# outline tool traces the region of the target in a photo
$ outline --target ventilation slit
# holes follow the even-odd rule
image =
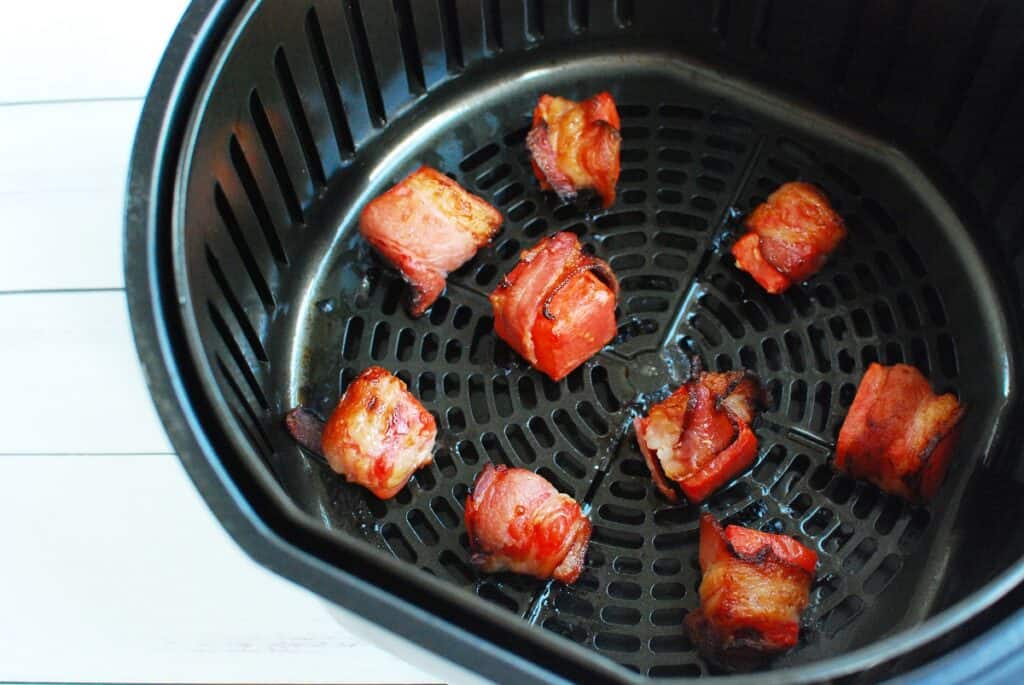
[[[397,21],[401,47],[404,60],[409,92],[414,95],[426,93],[425,80],[419,47],[410,7],[410,0],[394,0],[394,10]]]
[[[260,189],[237,138],[233,134],[229,141],[229,153],[233,166],[270,250],[277,262],[284,265],[288,265],[288,259]]]
[[[719,35],[720,39],[725,41],[728,36],[729,23],[731,10],[731,0],[713,0],[712,21],[712,30]]]
[[[589,24],[589,0],[569,0],[571,30],[575,33],[581,33],[587,31]]]
[[[239,327],[242,331],[255,355],[261,361],[265,362],[269,360],[268,356],[259,337],[239,301],[230,286],[211,248],[207,245],[205,249],[208,266],[213,276],[226,300]]]
[[[884,98],[896,69],[896,65],[906,46],[907,34],[910,29],[910,20],[913,14],[914,2],[905,2],[894,5],[900,13],[893,23],[896,28],[895,35],[889,37],[887,44],[890,53],[886,56],[885,65],[878,75],[873,91],[880,100]]]
[[[767,48],[767,35],[773,9],[773,0],[761,0],[757,6],[752,29],[750,47],[763,50]]]
[[[564,409],[559,409],[554,413],[553,418],[554,422],[561,433],[577,452],[588,457],[594,457],[597,452],[597,448],[580,430],[572,420],[569,414]]]
[[[232,334],[228,325],[212,302],[208,302],[208,309],[211,321],[223,341],[225,346],[261,408],[265,410],[269,409],[269,404],[257,379]]]
[[[401,533],[398,527],[392,523],[388,523],[381,529],[381,533],[388,547],[394,556],[405,561],[414,563],[417,559],[417,555]]]
[[[249,103],[250,113],[286,206],[292,224],[302,224],[304,220],[301,207],[293,184],[287,170],[286,164],[257,91],[253,90],[250,95]]]
[[[258,418],[255,412],[235,380],[233,376],[228,370],[219,354],[215,354],[214,357],[217,367],[253,425],[261,439],[269,450],[273,453],[273,447],[269,438],[264,431]],[[240,420],[239,423],[244,426],[244,422]]]
[[[382,128],[386,123],[387,119],[370,49],[364,22],[358,0],[344,0],[344,8],[350,30],[353,49],[365,96],[368,115],[375,128]]]
[[[493,52],[500,52],[504,49],[501,16],[499,4],[499,0],[482,0],[482,11],[486,32],[487,42]]]
[[[258,432],[254,434],[252,429],[250,429],[243,417],[237,409],[231,408],[231,413],[242,430],[254,450],[256,450],[265,465],[273,472],[275,471],[268,458],[268,450],[272,451],[272,448],[266,448],[261,442],[261,440],[268,441],[269,439],[258,425],[254,426]],[[257,433],[261,439],[256,438]]]
[[[1017,93],[1024,79],[1024,47],[1018,47],[1016,53],[1010,62],[1009,69],[999,85],[991,95],[991,102],[1000,103],[1015,103]],[[1010,106],[1005,106],[997,108],[995,119],[985,132],[986,137],[981,147],[982,153],[977,159],[974,165],[980,164],[982,159],[988,158],[994,146],[1000,145],[1005,140],[1001,136],[1007,117],[1014,108]]]
[[[478,374],[474,374],[468,378],[468,386],[470,401],[470,408],[474,419],[479,425],[490,421],[490,413],[487,404],[484,377]]]
[[[354,143],[342,102],[336,78],[332,67],[320,24],[315,8],[310,8],[306,17],[306,35],[331,124],[340,156],[344,159],[351,157],[355,149]]]
[[[387,322],[380,322],[375,328],[372,336],[370,352],[372,360],[379,361],[384,359],[387,354],[387,347],[391,329]]]
[[[537,42],[543,40],[544,34],[544,28],[543,5],[542,0],[526,0],[525,4],[526,18],[525,16],[526,36],[531,42]]]
[[[324,187],[326,183],[322,162],[302,104],[301,99],[285,54],[283,48],[279,47],[275,52],[274,63],[275,74],[279,85],[303,154],[308,171],[315,186]]]
[[[615,15],[617,23],[620,28],[626,28],[632,25],[634,17],[634,0],[615,0]]]
[[[849,72],[850,63],[860,39],[861,28],[863,13],[869,4],[862,2],[851,2],[848,6],[847,17],[832,71],[834,82],[840,86],[845,85]]]
[[[271,312],[275,306],[274,298],[267,282],[255,260],[250,247],[244,237],[235,215],[220,184],[216,183],[214,187],[214,200],[216,208],[248,275],[266,310]]]
[[[348,322],[343,340],[342,351],[343,358],[350,361],[355,361],[358,357],[364,326],[363,321],[360,317],[355,317]]]
[[[980,68],[986,53],[992,44],[993,36],[1000,23],[1000,16],[1005,4],[998,2],[987,2],[977,23],[971,34],[972,38],[967,50],[959,61],[961,67],[953,82],[947,102],[941,107],[937,125],[939,138],[944,139],[950,133],[966,100],[967,92]]]
[[[458,18],[455,0],[438,0],[439,13],[444,41],[447,69],[449,73],[456,73],[462,70],[464,66],[460,34],[458,24]]]

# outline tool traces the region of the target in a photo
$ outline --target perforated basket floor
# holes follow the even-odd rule
[[[631,420],[684,378],[695,353],[712,369],[749,368],[761,376],[772,400],[757,428],[761,452],[756,465],[705,504],[718,518],[797,536],[820,551],[821,562],[802,642],[782,663],[802,662],[839,654],[917,621],[933,606],[935,584],[919,582],[941,562],[931,547],[947,505],[919,509],[832,472],[828,464],[836,435],[863,371],[871,361],[914,363],[940,391],[956,390],[972,409],[943,501],[959,492],[987,443],[1002,369],[988,350],[1004,343],[987,335],[994,296],[957,255],[962,228],[913,167],[892,152],[833,124],[758,98],[751,92],[661,55],[551,55],[439,92],[391,122],[360,158],[343,187],[326,182],[327,149],[343,161],[354,153],[329,103],[310,124],[309,91],[332,81],[316,52],[326,50],[316,15],[307,27],[314,70],[296,76],[283,56],[274,60],[278,88],[253,89],[243,105],[252,122],[229,133],[206,125],[198,141],[210,156],[194,167],[217,169],[213,178],[192,174],[186,187],[185,224],[205,226],[190,266],[211,361],[238,422],[285,487],[326,525],[349,532],[508,610],[650,676],[705,675],[710,669],[683,635],[681,619],[697,605],[697,506],[667,503],[653,485],[632,434]],[[620,336],[602,352],[557,385],[533,370],[494,336],[487,295],[524,249],[557,230],[572,230],[615,270],[621,282]],[[279,427],[282,411],[299,402],[327,414],[356,373],[373,362],[397,372],[439,420],[440,436],[435,461],[391,501],[380,502],[296,448]],[[411,320],[401,303],[407,287],[359,238],[354,221],[361,205],[423,162],[443,170],[502,210],[507,222],[493,244],[449,278],[446,293],[422,319]],[[482,576],[470,567],[462,515],[467,490],[485,461],[531,468],[583,503],[595,525],[585,573],[572,588],[509,575]],[[543,90],[579,99],[604,88],[612,91],[622,115],[622,174],[615,206],[604,211],[590,198],[566,205],[536,186],[524,142],[532,105]],[[849,238],[820,273],[782,296],[769,296],[733,266],[727,247],[746,213],[781,183],[797,178],[822,186],[849,226]],[[295,178],[321,192],[308,209],[296,199]]]

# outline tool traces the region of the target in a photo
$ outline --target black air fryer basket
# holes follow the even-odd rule
[[[1005,659],[1024,643],[1018,584],[1024,574],[1024,472],[1017,400],[1024,237],[1024,4],[1003,0],[924,1],[650,0],[205,0],[193,3],[173,39],[147,100],[134,151],[128,197],[126,267],[132,322],[154,397],[181,460],[220,521],[256,560],[363,617],[489,678],[507,682],[618,682],[717,675],[683,635],[682,618],[697,605],[697,506],[668,503],[655,489],[631,432],[631,418],[686,374],[692,354],[715,370],[750,368],[764,380],[772,401],[757,429],[761,448],[756,465],[705,503],[719,519],[798,536],[819,550],[821,561],[801,645],[749,681],[788,683],[834,680],[873,682],[898,674],[942,680],[1024,679]],[[572,230],[616,271],[622,286],[617,340],[558,384],[534,371],[495,336],[487,296],[524,249],[557,230]],[[868,363],[914,363],[940,391],[955,391],[970,408],[950,476],[931,507],[913,506],[829,468],[837,433]],[[395,370],[439,420],[436,460],[393,499],[382,503],[295,445],[283,430],[282,414],[299,403],[327,414],[356,373],[373,363]],[[357,235],[357,215],[365,203],[422,163],[441,169],[500,209],[507,221],[495,241],[449,278],[447,290],[425,317],[412,320],[403,306],[406,285]],[[583,503],[595,526],[585,571],[573,587],[505,574],[482,576],[470,566],[461,507],[473,478],[486,462],[527,467]],[[622,172],[616,204],[606,211],[590,198],[565,204],[537,187],[524,143],[533,105],[543,91],[580,99],[610,90],[622,115]],[[849,238],[820,273],[781,296],[770,296],[733,265],[727,246],[746,213],[782,182],[798,178],[821,185],[848,224]]]

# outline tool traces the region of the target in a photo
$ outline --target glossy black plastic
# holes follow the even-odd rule
[[[753,368],[767,384],[774,402],[757,429],[763,447],[757,466],[707,502],[718,516],[800,536],[819,549],[823,562],[803,643],[757,682],[801,682],[840,677],[869,681],[906,670],[979,633],[1017,604],[1004,598],[1020,580],[1024,533],[991,523],[1020,513],[1019,434],[1014,430],[1018,342],[1021,165],[1003,148],[1024,135],[1018,128],[1020,49],[1003,25],[1021,25],[1021,10],[997,3],[918,7],[860,5],[811,9],[797,2],[655,4],[618,2],[398,2],[390,3],[197,3],[179,28],[147,102],[133,160],[128,199],[126,270],[138,346],[161,414],[189,472],[227,529],[261,562],[397,632],[497,680],[607,680],[706,675],[711,671],[682,636],[680,620],[696,603],[696,507],[670,505],[655,492],[636,449],[629,420],[681,378],[693,353],[714,368]],[[830,472],[828,455],[860,374],[874,360],[917,363],[941,390],[955,390],[972,407],[957,463],[935,506],[916,509]],[[556,385],[532,371],[493,335],[486,295],[524,247],[556,229],[573,230],[616,270],[623,285],[620,336],[595,359]],[[396,370],[438,417],[442,433],[436,463],[387,504],[346,483],[288,440],[279,418],[294,403],[328,411],[349,380],[369,362]],[[422,162],[437,166],[499,207],[509,220],[495,243],[450,277],[447,295],[422,319],[412,321],[400,306],[404,285],[361,241],[353,227],[361,205]],[[585,503],[595,524],[594,541],[581,582],[570,588],[510,576],[480,577],[468,566],[460,503],[484,459],[533,468]],[[531,105],[544,90],[579,98],[611,89],[623,116],[623,174],[615,207],[561,203],[535,187],[523,143]],[[795,177],[821,184],[850,225],[850,238],[821,273],[783,297],[771,298],[732,266],[726,247],[745,213],[777,185]]]

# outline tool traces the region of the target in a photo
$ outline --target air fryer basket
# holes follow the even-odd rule
[[[665,3],[619,0],[268,1],[194,3],[168,52],[144,112],[129,189],[126,259],[130,303],[140,351],[158,406],[185,465],[224,524],[258,560],[323,594],[492,677],[610,680],[714,674],[683,635],[681,619],[697,605],[697,506],[668,503],[654,488],[631,431],[631,419],[685,377],[693,354],[713,369],[752,368],[768,386],[772,404],[757,428],[761,448],[756,467],[710,498],[705,507],[721,519],[799,536],[818,549],[821,561],[801,646],[773,664],[779,682],[894,674],[971,637],[1017,606],[1001,599],[1021,578],[1024,535],[1013,523],[1024,506],[1015,411],[1024,183],[1023,9],[1009,3],[808,3],[778,0]],[[560,383],[549,382],[494,336],[487,295],[525,249],[556,230],[571,230],[613,267],[622,284],[619,337]],[[833,472],[828,464],[840,424],[868,363],[915,363],[940,391],[955,391],[970,407],[956,461],[936,503],[919,508]],[[282,413],[300,403],[327,414],[353,377],[371,363],[396,371],[439,420],[436,460],[391,501],[380,502],[295,446],[281,428]],[[410,319],[402,305],[406,285],[357,235],[361,206],[422,163],[440,168],[499,208],[507,220],[495,242],[449,278],[446,293],[422,319]],[[583,503],[595,525],[585,572],[575,586],[475,572],[469,563],[461,506],[475,475],[486,461],[531,468]],[[590,198],[566,204],[536,186],[524,143],[533,104],[543,91],[579,98],[608,89],[622,115],[622,172],[616,204],[606,211]],[[733,265],[727,247],[747,212],[780,184],[797,178],[821,185],[849,225],[850,237],[818,275],[782,296],[769,296]]]

